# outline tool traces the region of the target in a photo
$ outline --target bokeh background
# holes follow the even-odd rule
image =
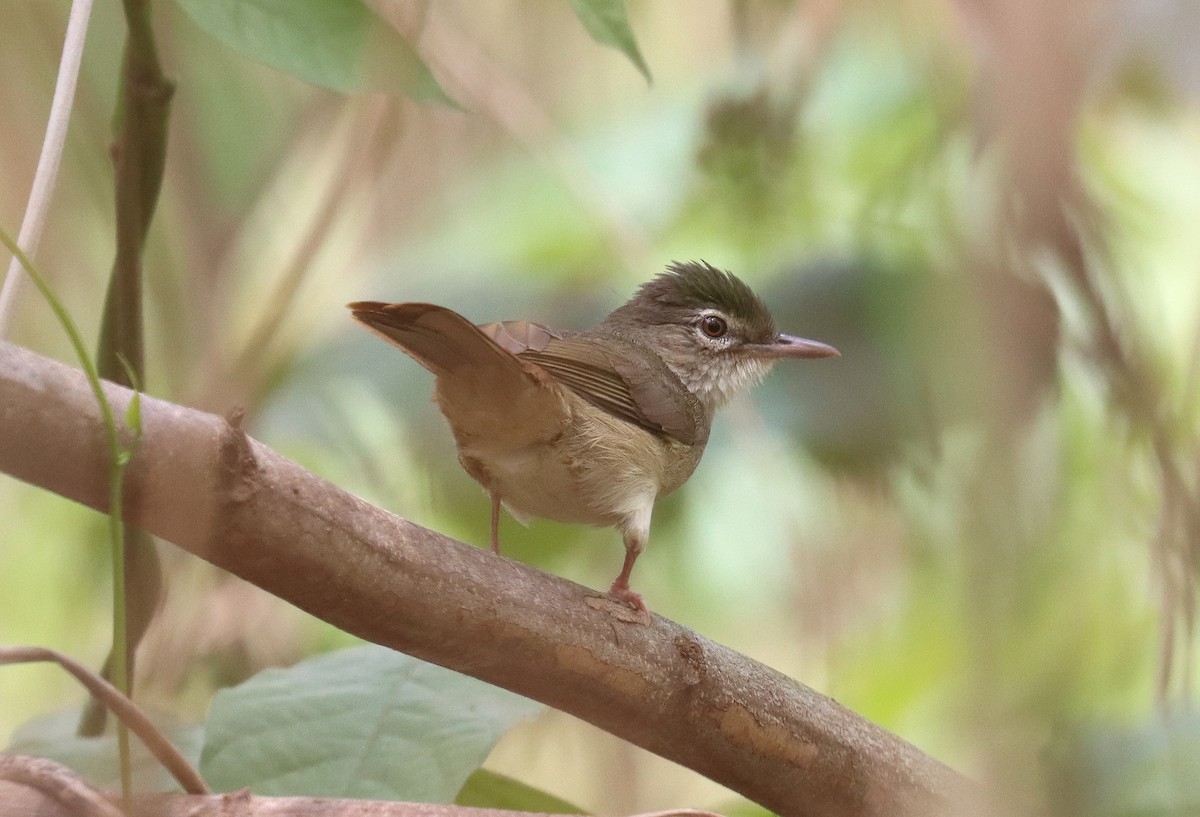
[[[1167,814],[1200,807],[1200,721],[1190,709],[1196,688],[1195,608],[1200,539],[1200,57],[1200,7],[1188,0],[630,0],[628,13],[653,82],[617,51],[594,43],[565,2],[373,2],[411,40],[458,108],[323,90],[227,51],[170,2],[155,3],[163,63],[176,82],[166,179],[147,254],[147,392],[218,413],[244,405],[252,434],[330,480],[411,520],[477,544],[487,543],[488,499],[458,466],[424,370],[348,322],[343,304],[356,299],[437,301],[480,321],[524,317],[573,329],[591,325],[671,260],[703,259],[741,275],[765,297],[783,329],[837,344],[842,359],[779,367],[759,390],[723,413],[697,475],[660,506],[634,581],[653,609],[798,678],[1022,804],[1048,801],[1056,813]],[[164,544],[167,596],[139,656],[139,696],[184,720],[200,718],[214,689],[352,639]],[[110,577],[101,516],[0,476],[0,642],[50,645],[98,666],[108,649]],[[123,29],[118,3],[97,4],[60,183],[38,259],[87,336],[95,338],[113,247],[112,175],[107,152]],[[756,814],[719,786],[556,712],[507,735],[487,765],[603,814],[692,805]],[[66,20],[65,1],[0,3],[0,221],[15,234],[36,161]],[[501,535],[508,555],[596,588],[608,585],[622,558],[616,532],[504,519]],[[0,674],[0,741],[29,718],[82,703],[82,692],[53,668],[22,667]],[[30,288],[11,339],[69,361],[66,339]]]

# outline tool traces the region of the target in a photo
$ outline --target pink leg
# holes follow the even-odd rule
[[[626,552],[622,570],[610,586],[609,595],[631,605],[635,609],[648,616],[648,610],[641,595],[631,590],[629,584],[630,576],[635,562],[644,548],[644,537],[633,531],[626,531],[625,536]]]
[[[493,553],[499,554],[500,550],[499,543],[499,527],[501,504],[501,499],[498,493],[491,493],[492,502],[490,536],[490,546]]]

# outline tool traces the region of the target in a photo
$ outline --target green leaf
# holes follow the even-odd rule
[[[256,794],[352,797],[449,803],[503,734],[518,721],[540,712],[541,705],[471,678],[380,647],[366,646],[322,655],[289,668],[265,670],[238,687],[219,692],[213,700],[200,772],[215,790],[225,791],[248,787]]]
[[[569,0],[576,15],[596,42],[617,49],[626,55],[650,83],[651,74],[638,48],[634,34],[630,25],[623,0]]]
[[[141,423],[141,409],[140,402],[141,392],[135,391],[127,407],[124,418],[124,423],[126,427],[134,430],[135,438],[140,438],[142,426]]]
[[[483,769],[477,769],[468,779],[453,802],[460,806],[558,814],[588,814],[581,809],[550,794],[508,777]]]
[[[102,790],[119,790],[121,783],[116,734],[112,732],[96,738],[78,737],[75,733],[81,714],[78,708],[33,720],[17,729],[6,752],[49,758],[74,770]],[[134,788],[140,791],[180,791],[180,787],[136,737],[131,737],[131,760]],[[203,727],[199,725],[177,725],[155,717],[155,724],[194,766],[198,758],[203,738]]]
[[[140,442],[142,431],[141,402],[141,386],[137,374],[125,356],[117,352],[117,358],[134,390],[132,396],[124,414],[124,426],[133,432],[132,439],[125,444],[117,454],[116,463],[119,468],[126,467],[137,447]]]
[[[235,52],[319,86],[346,93],[381,91],[419,100],[452,104],[429,70],[410,45],[390,25],[359,0],[175,0],[197,25]]]
[[[124,371],[132,389],[136,392],[141,391],[141,384],[137,373],[134,368],[125,355],[118,351],[116,355],[118,362]]]

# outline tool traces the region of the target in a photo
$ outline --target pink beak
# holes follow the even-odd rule
[[[830,345],[817,341],[784,334],[778,334],[773,343],[763,344],[757,344],[751,347],[753,352],[767,359],[778,359],[787,358],[808,359],[832,357],[840,356],[839,350]]]

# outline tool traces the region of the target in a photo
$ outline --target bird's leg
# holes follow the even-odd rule
[[[499,528],[501,504],[501,496],[497,493],[492,491],[491,496],[492,503],[491,514],[490,537],[490,547],[492,552],[496,554],[500,553],[499,538]]]
[[[611,596],[629,604],[636,609],[647,614],[648,610],[641,595],[630,589],[629,584],[629,579],[634,563],[644,547],[640,543],[635,547],[631,546],[627,540],[625,558],[622,570],[612,584],[608,592]]]
[[[648,616],[648,610],[641,595],[630,589],[629,580],[634,565],[638,557],[644,549],[648,536],[651,512],[653,505],[653,496],[643,506],[635,510],[621,527],[626,551],[623,567],[609,589],[609,595],[631,605],[635,609]]]

